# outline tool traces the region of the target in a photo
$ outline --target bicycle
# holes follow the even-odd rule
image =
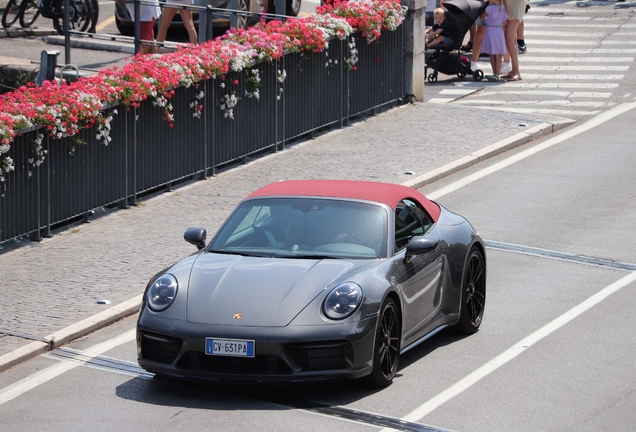
[[[94,33],[94,28],[97,21],[98,7],[97,0],[69,0],[69,30],[83,32],[90,30]],[[54,27],[60,35],[64,35],[64,0],[43,0],[39,2],[38,10],[43,17],[52,19]],[[35,0],[23,0],[24,3]]]
[[[30,27],[40,15],[46,18],[52,19],[54,27],[60,35],[64,35],[64,0],[24,0],[18,5],[18,0],[9,0],[2,17],[2,24],[4,28],[11,27],[15,22],[19,20],[21,27],[26,28]],[[97,0],[70,0],[69,15],[69,27],[71,31],[90,32],[95,32],[95,26],[98,20],[99,6]]]
[[[17,0],[10,0],[4,10],[1,21],[3,28],[8,28],[12,26],[20,17],[21,4],[22,3],[18,4]]]

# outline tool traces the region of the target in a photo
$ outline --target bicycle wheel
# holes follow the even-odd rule
[[[17,21],[19,17],[20,7],[17,2],[17,0],[10,0],[4,10],[1,21],[3,28],[9,28]]]
[[[69,27],[70,31],[74,31],[85,32],[89,27],[93,19],[93,9],[91,0],[71,0],[71,3],[69,13]],[[61,6],[53,18],[54,27],[59,35],[64,35],[64,7]]]
[[[23,0],[21,7],[21,11],[19,19],[20,24],[22,28],[27,28],[31,26],[40,15],[40,11],[36,0]]]
[[[99,5],[98,0],[91,0],[92,14],[91,22],[88,30],[86,30],[90,33],[96,33],[96,26],[98,22],[99,16]]]

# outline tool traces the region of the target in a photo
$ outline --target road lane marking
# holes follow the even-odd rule
[[[574,92],[570,91],[548,90],[505,90],[501,91],[497,90],[485,90],[474,95],[476,97],[499,95],[521,95],[544,96],[557,96],[571,98],[596,98],[605,99],[611,97],[612,93],[606,92]]]
[[[63,362],[48,367],[42,370],[0,390],[0,405],[10,401],[35,388],[53,379],[62,374],[79,366],[82,363],[67,362]],[[84,350],[84,352],[87,356],[94,357],[104,353],[120,345],[134,340],[136,336],[136,329],[131,329],[111,339]]]
[[[524,64],[530,62],[539,62],[562,63],[579,63],[577,62],[586,63],[597,63],[601,64],[610,63],[618,63],[633,62],[635,57],[541,57],[523,56],[522,59]]]
[[[580,28],[584,29],[595,28],[605,28],[615,30],[626,27],[618,22],[614,24],[589,24],[591,23],[571,24],[557,23],[555,22],[549,23],[544,22],[540,23],[532,22],[525,22],[528,17],[526,15],[523,20],[524,20],[524,33],[527,28],[533,29],[536,28]],[[576,20],[584,20],[589,21],[589,19],[581,17]],[[540,17],[542,21],[548,18],[544,16]],[[537,16],[532,18],[538,18]]]
[[[514,87],[517,88],[552,88],[575,89],[614,89],[619,87],[619,83],[589,83],[567,82],[560,83],[558,82],[538,83],[524,82],[514,82],[508,81],[505,85],[506,88]],[[468,81],[466,82],[455,83],[455,86],[460,87],[499,87],[498,84],[489,85],[487,82],[478,82]]]
[[[573,37],[580,36],[578,37],[597,38],[601,38],[609,36],[627,36],[632,37],[636,35],[636,33],[632,32],[600,32],[596,33],[584,32],[551,31],[544,31],[526,30],[523,35],[536,36],[561,37]]]
[[[604,112],[582,124],[566,131],[558,136],[549,139],[539,144],[505,159],[488,167],[478,171],[437,190],[427,195],[428,199],[435,200],[461,188],[522,160],[537,153],[585,132],[602,124],[621,114],[636,108],[636,102],[624,103]]]
[[[560,53],[573,55],[586,54],[636,54],[636,48],[597,48],[579,49],[557,48],[539,48],[533,47],[531,50],[532,53]]]
[[[71,362],[75,363],[79,366],[89,367],[95,369],[103,370],[122,374],[139,378],[150,379],[154,378],[154,373],[147,372],[136,363],[101,355],[91,356],[84,350],[80,350],[64,347],[54,350],[44,355],[44,357],[60,361]]]
[[[598,110],[588,111],[556,109],[530,108],[516,108],[508,106],[490,106],[486,109],[493,111],[496,111],[512,113],[523,114],[535,114],[558,115],[562,115],[566,114],[572,116],[585,116],[596,115],[602,112]]]
[[[569,45],[579,46],[584,45],[595,45],[595,46],[599,44],[599,42],[591,40],[569,40],[537,39],[533,39],[525,39],[526,44],[531,47],[535,45],[558,45],[560,46]]]
[[[403,420],[415,422],[421,419],[437,408],[461,393],[485,377],[521,354],[529,348],[579,316],[625,286],[636,281],[636,272],[633,272],[614,283],[604,288],[597,293],[515,344],[507,350],[487,363],[437,395],[404,417]]]
[[[112,16],[106,19],[102,22],[96,25],[95,29],[97,30],[95,31],[100,31],[104,29],[106,27],[114,22],[115,22],[115,16]]]
[[[594,65],[582,65],[578,64],[572,65],[528,65],[524,64],[522,67],[524,71],[528,70],[539,71],[605,71],[619,71],[624,72],[629,70],[630,66],[622,65],[604,65],[600,66]]]
[[[521,105],[538,106],[546,106],[579,107],[588,107],[595,108],[602,107],[605,102],[572,102],[568,100],[545,100],[541,101],[537,100],[529,100],[513,101],[490,99],[491,100],[469,99],[467,100],[460,100],[454,103],[465,105],[496,105],[512,107]]]
[[[563,74],[559,73],[549,74],[541,74],[523,73],[523,77],[534,80],[545,79],[568,80],[598,80],[602,81],[607,80],[622,80],[625,76],[621,74],[606,74],[608,75],[600,74]]]
[[[546,258],[548,258],[575,263],[604,267],[628,271],[632,272],[636,272],[636,264],[619,262],[611,260],[594,257],[551,250],[496,241],[485,240],[486,247],[493,249]]]

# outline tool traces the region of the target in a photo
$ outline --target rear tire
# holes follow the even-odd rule
[[[463,334],[472,334],[478,331],[483,318],[486,298],[486,270],[484,257],[481,252],[477,247],[473,247],[469,253],[465,273],[463,277],[461,296],[460,315],[459,321],[456,325],[456,329]]]
[[[288,16],[292,16],[296,17],[299,13],[301,8],[301,0],[285,0],[287,1],[286,12]]]
[[[91,25],[94,19],[94,14],[92,5],[93,1],[91,0],[76,0],[76,4],[71,7],[69,11],[69,30],[72,31],[86,32]],[[53,23],[56,30],[60,35],[64,35],[64,20],[63,16],[64,12],[64,8],[61,6],[59,16],[57,13],[53,18]]]
[[[22,28],[27,28],[31,26],[36,20],[40,14],[38,3],[36,0],[27,0],[22,3],[21,7],[23,10],[21,11],[19,21]]]
[[[249,12],[250,10],[250,4],[249,0],[238,0],[238,10],[242,11],[243,12]],[[246,16],[239,16],[238,21],[238,28],[241,29],[247,29],[249,25],[248,21],[250,17]]]
[[[381,307],[377,325],[373,351],[373,368],[371,373],[367,378],[367,382],[372,386],[378,388],[386,387],[391,384],[398,367],[401,344],[401,319],[397,305],[393,299],[387,298]]]

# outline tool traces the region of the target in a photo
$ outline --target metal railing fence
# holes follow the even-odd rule
[[[345,60],[349,55],[347,42],[332,39],[328,52],[287,54],[277,62],[256,64],[261,80],[259,87],[260,101],[246,96],[248,71],[230,73],[224,78],[201,82],[196,86],[177,88],[170,102],[173,106],[174,121],[173,128],[164,120],[164,110],[146,101],[136,108],[119,105],[108,109],[118,111],[111,123],[111,142],[107,147],[97,140],[95,128],[81,131],[79,138],[87,144],[77,144],[77,137],[51,139],[45,129],[33,128],[16,137],[8,154],[15,162],[15,171],[7,174],[5,182],[0,184],[0,242],[28,235],[35,239],[48,236],[55,225],[83,216],[100,207],[135,205],[139,194],[165,187],[184,179],[214,175],[219,167],[244,162],[252,155],[284,149],[288,142],[321,128],[347,125],[352,116],[374,111],[377,107],[401,102],[403,95],[403,31],[401,25],[396,32],[386,32],[371,46],[356,36],[359,60],[355,71],[347,68]],[[45,134],[43,145],[48,154],[40,166],[29,170],[30,148],[39,134]],[[240,99],[233,109],[234,119],[228,119],[220,108],[225,96],[235,92]],[[191,103],[203,91],[201,118],[195,118]],[[279,71],[286,71],[286,78],[282,83],[276,78]]]

